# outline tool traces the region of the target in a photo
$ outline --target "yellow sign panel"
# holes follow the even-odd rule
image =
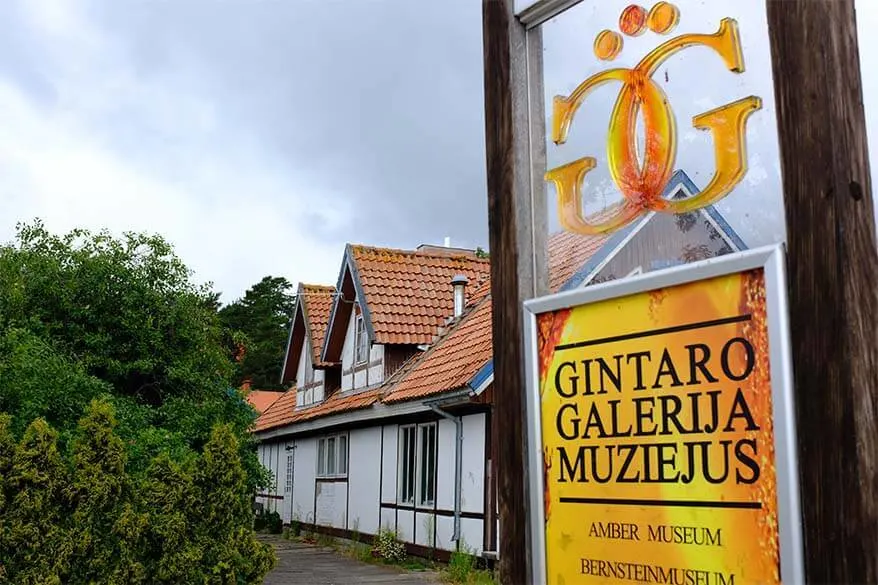
[[[684,585],[772,584],[780,582],[777,496],[764,269],[756,269],[536,315],[542,445],[547,583],[560,585],[639,582]]]

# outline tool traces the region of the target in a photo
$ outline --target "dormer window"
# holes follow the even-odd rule
[[[368,358],[368,337],[366,331],[364,318],[362,314],[358,314],[356,317],[355,340],[355,364],[361,364],[366,362]]]

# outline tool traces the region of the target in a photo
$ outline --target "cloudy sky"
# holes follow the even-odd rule
[[[11,239],[16,222],[39,217],[56,233],[80,227],[158,232],[172,241],[199,281],[212,281],[228,302],[266,274],[285,276],[292,281],[335,282],[345,242],[406,247],[452,239],[452,245],[487,247],[480,0],[9,0],[0,0],[0,242]],[[878,34],[878,2],[858,0],[864,81],[872,144],[878,144]],[[877,168],[878,147],[872,147],[873,171]]]
[[[52,231],[62,232],[77,226],[157,232],[170,239],[200,281],[213,281],[228,302],[267,273],[298,280],[335,283],[345,242],[407,247],[451,239],[453,245],[474,247],[487,245],[481,26],[481,6],[478,0],[411,1],[401,0],[1,0],[0,5],[0,242],[11,239],[16,222],[41,217]]]

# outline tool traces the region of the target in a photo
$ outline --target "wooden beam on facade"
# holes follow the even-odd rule
[[[878,583],[878,302],[878,262],[854,6],[853,0],[768,0],[768,14],[779,128],[787,228],[790,320],[796,395],[803,524],[807,582],[812,583]]]

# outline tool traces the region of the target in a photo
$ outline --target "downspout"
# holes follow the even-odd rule
[[[452,539],[455,543],[459,543],[461,536],[461,506],[462,484],[462,451],[463,429],[462,418],[453,415],[441,408],[440,403],[449,403],[463,398],[470,399],[474,394],[473,389],[467,386],[461,390],[452,394],[436,400],[425,401],[423,404],[441,416],[454,422],[456,427],[455,450],[454,508],[454,527]]]
[[[455,543],[459,543],[460,538],[462,475],[462,450],[463,426],[461,417],[452,415],[435,404],[426,404],[429,408],[441,416],[454,422],[456,427],[455,448],[455,466],[454,489],[454,526],[452,539]]]

